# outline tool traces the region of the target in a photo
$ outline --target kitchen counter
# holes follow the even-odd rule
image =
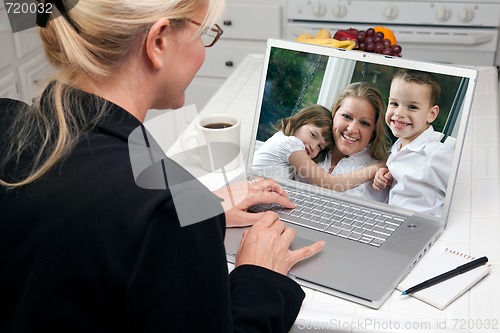
[[[500,332],[500,326],[500,233],[500,148],[500,129],[498,75],[496,67],[480,67],[478,81],[469,125],[447,227],[444,233],[428,252],[435,252],[448,248],[475,256],[488,256],[491,270],[489,275],[443,310],[439,310],[419,300],[401,296],[399,291],[395,291],[380,309],[376,310],[307,288],[303,288],[307,295],[292,332],[314,331],[329,332],[398,332],[412,330],[422,332],[480,332]],[[249,54],[206,105],[200,114],[217,113],[228,113],[240,117],[242,124],[242,156],[244,160],[248,151],[256,105],[263,59],[263,55]],[[219,174],[219,181],[213,178],[206,179],[206,185],[215,189],[223,178]],[[242,171],[238,170],[227,173],[230,179]]]

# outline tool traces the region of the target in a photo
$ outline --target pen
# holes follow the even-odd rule
[[[472,261],[435,277],[425,281],[406,290],[402,292],[402,296],[403,295],[411,294],[431,286],[439,283],[456,276],[483,265],[488,262],[488,257],[482,257]]]

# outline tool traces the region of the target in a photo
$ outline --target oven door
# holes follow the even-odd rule
[[[402,56],[406,58],[446,63],[461,64],[481,66],[491,66],[495,64],[495,58],[497,47],[499,41],[498,30],[494,28],[466,28],[444,27],[431,27],[399,26],[384,25],[393,31],[399,43],[403,47]],[[362,30],[366,30],[371,25],[355,24],[327,23],[307,22],[296,22],[290,21],[288,25],[287,39],[294,40],[300,33],[309,33],[314,36],[316,32],[323,28],[329,29],[332,35],[339,29],[354,28]]]

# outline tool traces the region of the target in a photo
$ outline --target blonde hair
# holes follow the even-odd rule
[[[78,95],[71,86],[87,78],[102,82],[111,79],[116,71],[128,60],[136,43],[144,38],[154,22],[161,18],[169,18],[174,26],[182,25],[186,19],[207,11],[199,29],[200,32],[213,24],[220,16],[224,8],[224,0],[81,0],[68,11],[66,16],[60,16],[56,6],[53,7],[54,15],[47,25],[39,31],[47,58],[58,70],[42,96],[42,104],[39,97],[31,106],[21,108],[16,114],[9,136],[10,144],[0,162],[0,172],[4,169],[9,161],[19,162],[22,155],[32,151],[37,152],[31,165],[19,179],[0,179],[0,185],[8,187],[16,187],[29,184],[39,179],[64,157],[75,146],[83,132],[96,125],[106,113],[107,108],[105,99],[97,99],[91,115],[86,115],[81,103],[77,103]]]
[[[331,131],[332,125],[332,113],[325,107],[318,104],[313,104],[305,107],[295,114],[287,118],[283,118],[274,128],[277,130],[281,130],[285,135],[290,136],[299,128],[306,124],[310,124],[316,126],[321,129],[321,134],[325,140],[327,146],[312,160],[317,163],[322,161],[326,158],[328,150],[332,148],[334,144],[333,136]]]
[[[368,101],[373,107],[375,111],[375,122],[374,131],[370,142],[369,153],[371,157],[377,160],[383,160],[387,158],[388,154],[388,149],[390,142],[385,123],[385,115],[386,105],[379,91],[372,85],[366,82],[357,82],[351,84],[345,88],[343,90],[337,98],[332,108],[332,115],[334,116],[346,98],[351,97]]]

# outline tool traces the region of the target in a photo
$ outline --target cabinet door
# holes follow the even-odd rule
[[[39,34],[37,29],[34,28],[22,31],[13,34],[16,57],[20,59],[28,55],[35,56],[43,53],[42,44]]]
[[[41,93],[41,89],[45,86],[46,80],[49,76],[54,70],[48,62],[43,54],[39,54],[31,59],[24,63],[19,66],[19,75],[21,83],[21,96],[23,100],[27,103],[31,103],[32,99],[37,96]]]
[[[213,47],[215,48],[207,49],[205,62],[198,72],[197,76],[204,76],[224,78],[228,77],[247,54],[254,53],[264,54],[266,47],[266,41],[257,42],[245,41],[246,42],[234,41],[224,41],[222,40]]]
[[[19,99],[18,88],[18,84],[15,72],[10,71],[12,72],[2,73],[0,71],[0,98],[4,98]]]
[[[0,1],[0,44],[1,48],[0,55],[0,71],[5,68],[11,64],[15,63],[16,59],[13,51],[12,38],[12,34],[7,14],[5,9],[3,6],[3,2]]]
[[[270,38],[281,38],[282,34],[282,20],[281,5],[238,4],[230,4],[228,3],[219,25],[224,29],[224,33],[221,37],[222,40],[227,39],[252,40],[266,40]]]

